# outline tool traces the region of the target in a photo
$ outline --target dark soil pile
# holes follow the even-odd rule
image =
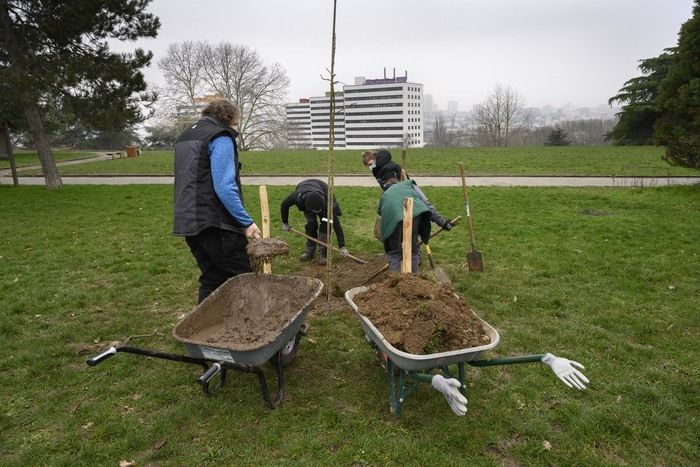
[[[423,355],[465,349],[490,344],[490,338],[484,331],[482,324],[463,299],[459,298],[449,286],[438,284],[420,276],[391,273],[384,281],[370,286],[369,290],[355,296],[354,301],[358,308],[395,348],[412,354]]]

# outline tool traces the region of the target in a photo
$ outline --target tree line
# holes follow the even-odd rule
[[[290,81],[280,64],[266,65],[255,51],[245,46],[227,43],[185,42],[171,45],[158,65],[165,77],[165,86],[152,90],[148,88],[141,70],[151,62],[154,54],[139,47],[129,53],[111,52],[107,40],[131,41],[156,36],[161,22],[146,10],[151,0],[129,1],[93,0],[41,0],[0,0],[0,123],[7,123],[15,141],[21,137],[37,149],[47,188],[56,189],[63,185],[50,148],[52,144],[80,147],[121,147],[138,138],[136,127],[155,114],[157,118],[147,127],[149,144],[170,145],[185,125],[196,118],[208,95],[232,100],[243,112],[239,128],[241,150],[263,149],[284,144],[285,123],[284,97]],[[677,45],[652,58],[640,60],[641,76],[629,80],[609,102],[623,104],[616,125],[607,131],[607,138],[617,144],[665,144],[667,162],[700,169],[700,0],[694,0],[693,16],[680,29]],[[597,144],[601,134],[612,122],[563,122],[552,128],[534,128],[524,107],[524,97],[508,86],[497,85],[487,99],[475,109],[473,128],[448,132],[444,120],[436,119],[431,144],[444,146],[457,145]]]
[[[585,119],[562,121],[554,125],[534,126],[532,112],[525,107],[525,99],[520,93],[511,87],[498,84],[482,103],[475,107],[473,114],[463,128],[454,128],[454,124],[449,124],[443,114],[436,114],[431,135],[427,141],[427,145],[439,147],[479,146],[488,147],[529,146],[548,145],[552,146],[579,145],[607,145],[607,135],[616,123],[616,119]]]

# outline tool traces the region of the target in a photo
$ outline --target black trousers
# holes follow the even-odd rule
[[[228,279],[239,274],[251,272],[250,260],[246,250],[247,238],[241,233],[211,227],[204,230],[195,236],[186,237],[186,241],[200,269],[198,304],[200,303],[217,288]]]
[[[322,242],[327,243],[327,223],[323,221],[319,222],[317,214],[304,212],[306,222],[305,227],[305,231],[308,236],[318,239]],[[318,245],[311,240],[307,239],[306,244],[306,251],[313,253]],[[319,245],[319,250],[323,255],[326,251],[325,247]]]
[[[387,255],[390,272],[397,272],[401,270],[401,265],[403,254],[403,222],[400,221],[393,233],[384,241],[384,250]],[[412,224],[412,233],[411,237],[412,249],[412,273],[417,274],[420,272],[419,267],[421,255],[420,247],[418,241],[418,233],[421,217],[414,217]]]

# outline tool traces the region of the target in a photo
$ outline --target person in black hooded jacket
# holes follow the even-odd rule
[[[281,202],[281,217],[283,225],[283,230],[287,231],[291,229],[289,222],[289,208],[294,205],[303,212],[306,220],[305,231],[308,236],[319,240],[324,243],[328,244],[327,237],[327,217],[328,185],[323,181],[316,179],[306,179],[297,185],[295,191]],[[345,246],[345,237],[338,217],[342,215],[340,207],[334,198],[333,203],[333,211],[332,228],[335,232],[341,253],[345,257],[349,254]],[[307,239],[305,252],[300,256],[300,261],[309,261],[313,258],[317,244],[313,241]],[[326,264],[326,248],[322,246],[319,249],[319,264]]]
[[[391,153],[385,149],[380,149],[375,152],[369,151],[365,151],[362,155],[362,160],[363,164],[371,169],[372,173],[382,190],[386,191],[393,181],[403,179],[401,166],[391,160]],[[415,191],[419,197],[426,205],[430,211],[431,215],[431,221],[443,229],[448,231],[452,229],[453,225],[439,213],[435,207],[430,202],[426,196],[418,186],[414,180],[411,180]],[[407,174],[403,171],[406,179],[410,179]]]

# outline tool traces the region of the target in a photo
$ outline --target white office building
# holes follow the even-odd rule
[[[297,149],[310,148],[312,143],[311,131],[310,104],[309,99],[300,99],[298,103],[290,103],[285,106],[288,138],[288,146],[293,149]]]
[[[310,121],[312,141],[311,147],[314,149],[326,149],[329,147],[330,127],[330,91],[326,96],[310,98]],[[346,145],[344,105],[343,92],[335,92],[335,107],[334,130],[335,143],[333,148],[340,149],[344,149]]]
[[[343,93],[336,93],[335,122],[335,148],[358,149],[368,149],[410,147],[424,147],[423,130],[423,85],[418,83],[409,83],[406,76],[386,78],[386,72],[384,78],[374,79],[356,78],[354,85],[343,85]],[[308,99],[310,106],[309,125],[311,129],[311,144],[303,147],[328,148],[330,100],[327,95],[322,97],[312,97]],[[292,128],[290,117],[290,106],[301,104],[287,104],[288,125]],[[300,119],[294,119],[297,126],[302,124],[301,114],[291,114]],[[290,147],[302,147],[298,145],[292,145],[292,137],[290,132]]]

